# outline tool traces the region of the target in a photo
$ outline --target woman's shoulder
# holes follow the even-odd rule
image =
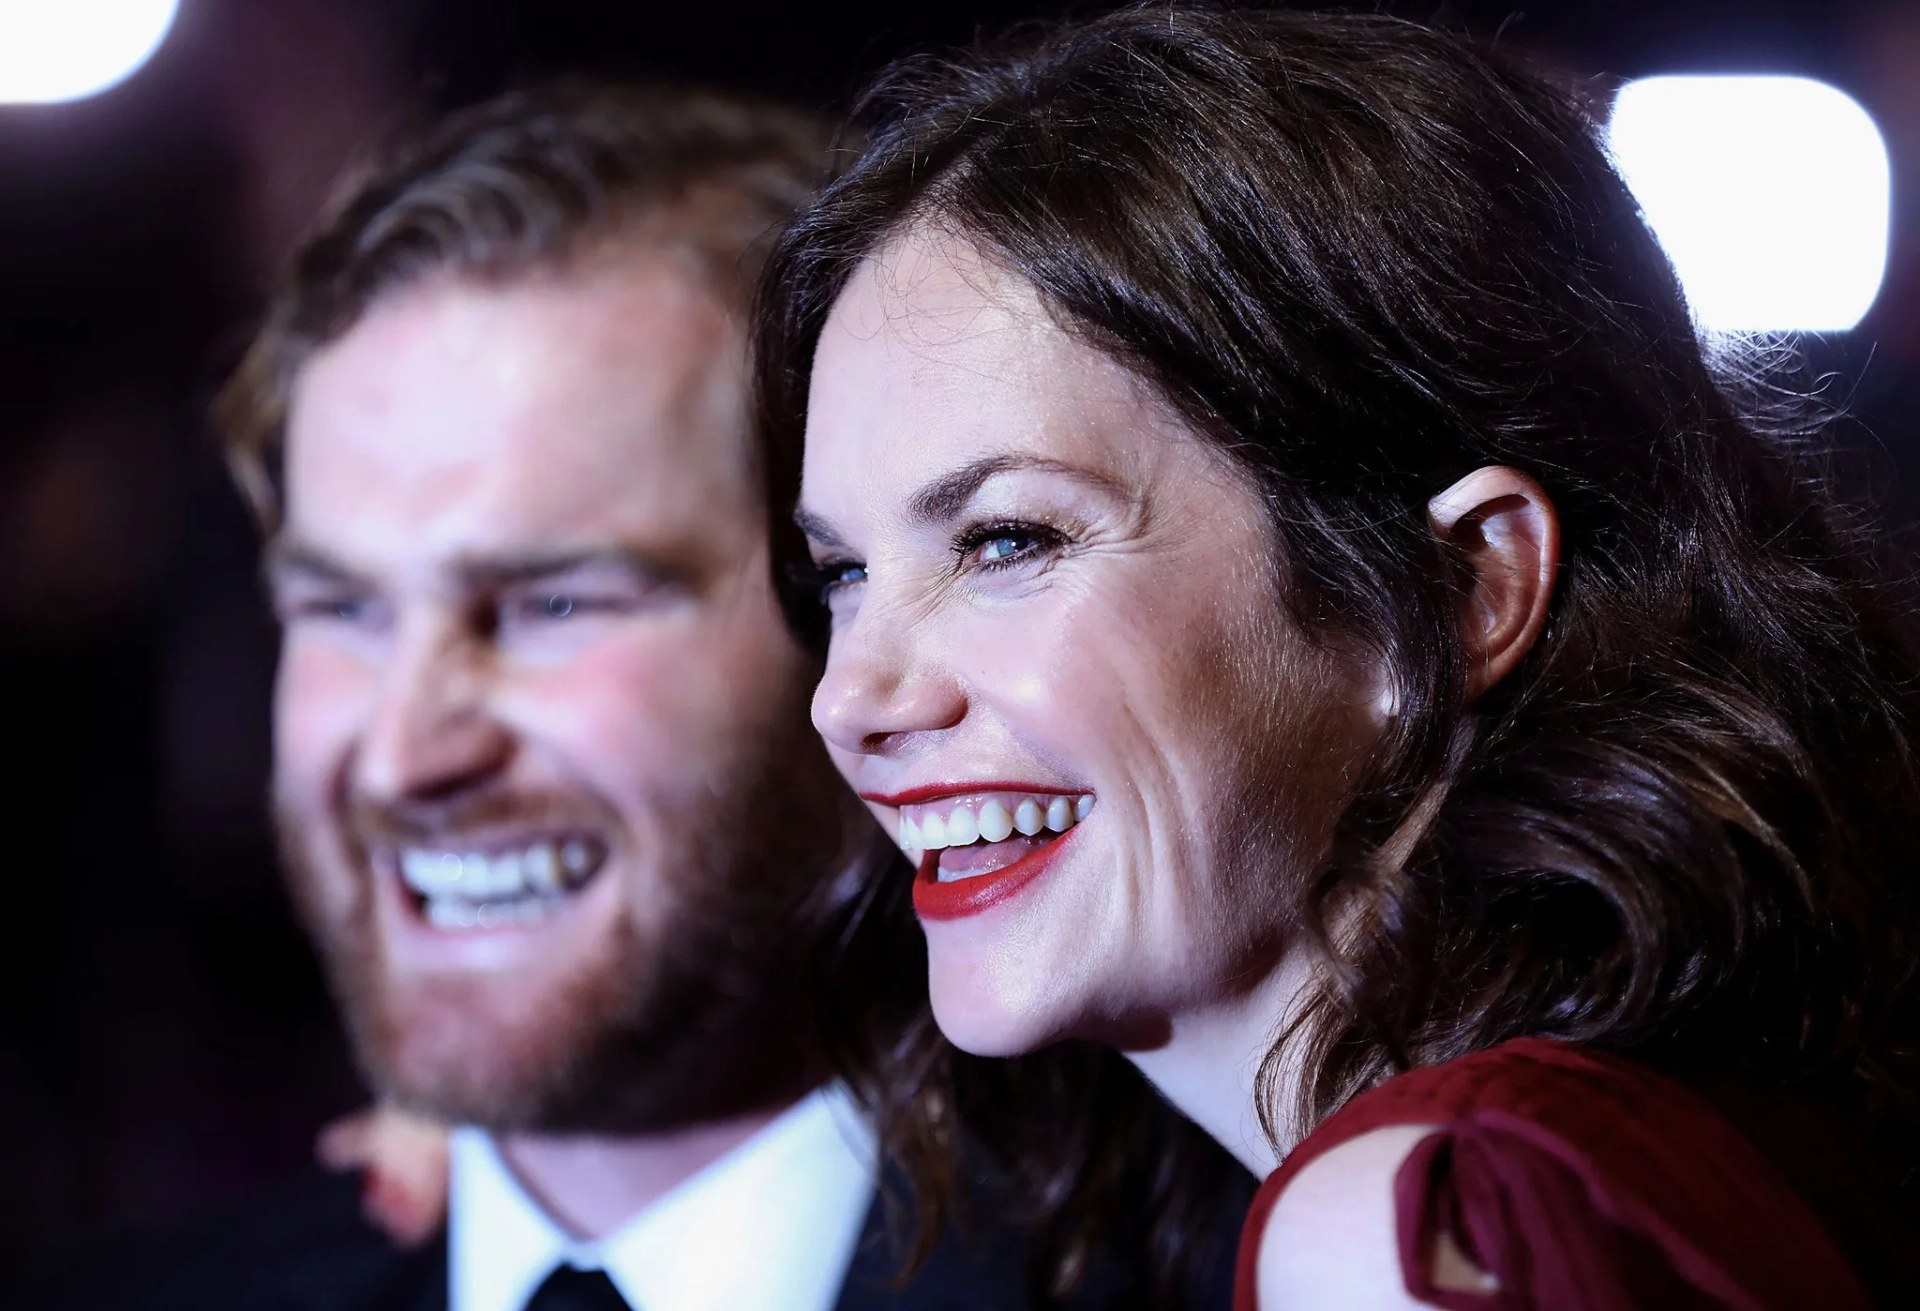
[[[1527,1038],[1401,1075],[1356,1098],[1307,1138],[1261,1188],[1242,1244],[1239,1306],[1252,1309],[1257,1286],[1266,1305],[1463,1306],[1543,1307],[1607,1308],[1632,1306],[1865,1307],[1868,1299],[1824,1229],[1766,1158],[1709,1104],[1680,1084],[1634,1062],[1564,1043]]]

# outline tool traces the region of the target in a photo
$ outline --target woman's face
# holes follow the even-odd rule
[[[832,645],[813,715],[840,769],[919,866],[913,896],[928,937],[933,1007],[944,1031],[965,1050],[1005,1055],[1073,1035],[1151,1046],[1182,1013],[1258,985],[1284,953],[1294,893],[1318,862],[1374,729],[1361,677],[1290,624],[1279,601],[1271,534],[1254,484],[1112,360],[1052,322],[1029,285],[938,230],[915,229],[866,262],[836,304],[821,339],[811,384],[801,519],[827,580]]]

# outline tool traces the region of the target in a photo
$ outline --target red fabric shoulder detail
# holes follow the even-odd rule
[[[1674,1082],[1632,1062],[1548,1039],[1520,1039],[1446,1063],[1405,1073],[1352,1100],[1316,1129],[1262,1185],[1247,1219],[1237,1265],[1235,1311],[1256,1311],[1258,1247],[1273,1207],[1291,1179],[1326,1152],[1377,1127],[1413,1124],[1438,1126],[1402,1167],[1395,1193],[1410,1290],[1441,1305],[1495,1308],[1572,1305],[1546,1291],[1583,1282],[1596,1295],[1582,1306],[1646,1305],[1649,1279],[1673,1291],[1671,1275],[1711,1304],[1768,1311],[1869,1307],[1852,1270],[1813,1215],[1760,1153],[1708,1104]],[[1502,1294],[1441,1295],[1425,1285],[1428,1247],[1436,1221],[1468,1243],[1469,1253],[1502,1278]],[[1574,1272],[1618,1265],[1619,1301]],[[1550,1300],[1535,1303],[1525,1289],[1537,1289]]]

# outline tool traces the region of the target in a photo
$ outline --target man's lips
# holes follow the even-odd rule
[[[379,849],[375,864],[397,876],[418,919],[435,929],[458,932],[532,924],[545,919],[597,876],[609,856],[607,843],[591,831],[556,831],[516,836],[496,835],[487,839],[451,837]]]

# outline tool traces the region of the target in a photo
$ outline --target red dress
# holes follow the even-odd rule
[[[1413,1124],[1439,1125],[1406,1159],[1395,1179],[1396,1228],[1402,1270],[1410,1295],[1437,1306],[1475,1311],[1615,1311],[1643,1307],[1726,1307],[1765,1311],[1853,1311],[1873,1305],[1849,1258],[1779,1168],[1710,1100],[1638,1064],[1560,1042],[1526,1038],[1444,1064],[1405,1073],[1352,1100],[1308,1137],[1262,1185],[1246,1222],[1239,1255],[1234,1311],[1259,1311],[1255,1277],[1260,1237],[1281,1191],[1312,1159],[1374,1128]],[[1471,1260],[1498,1280],[1496,1291],[1436,1289],[1429,1280],[1435,1236],[1448,1232]],[[1785,1130],[1843,1184],[1818,1194],[1827,1201],[1852,1189],[1847,1165],[1796,1123]],[[1825,1208],[1851,1231],[1881,1228],[1885,1207]],[[1912,1255],[1895,1244],[1875,1255],[1896,1266]],[[1888,1301],[1883,1269],[1877,1287],[1883,1305],[1920,1305]],[[1854,1249],[1876,1235],[1849,1232]]]

